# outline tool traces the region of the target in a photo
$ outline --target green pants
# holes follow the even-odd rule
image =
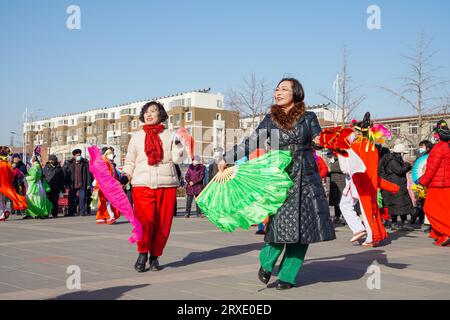
[[[297,276],[303,264],[306,253],[309,245],[297,243],[293,244],[283,244],[267,243],[261,251],[259,257],[260,262],[262,267],[265,271],[272,272],[280,255],[285,247],[287,248],[281,262],[278,274],[278,278],[282,281],[295,285]]]

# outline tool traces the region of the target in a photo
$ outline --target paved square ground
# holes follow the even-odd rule
[[[179,216],[175,218],[170,238],[164,254],[160,261],[164,268],[161,272],[136,273],[133,268],[137,255],[135,247],[127,242],[131,227],[122,217],[117,225],[95,225],[95,216],[62,218],[41,220],[26,220],[13,216],[5,223],[0,223],[0,299],[172,299],[195,300],[250,299],[254,300],[299,299],[448,299],[450,295],[450,248],[434,247],[430,238],[421,231],[390,233],[390,243],[384,246],[370,249],[349,243],[351,235],[348,227],[337,227],[337,240],[330,242],[311,245],[296,288],[282,292],[267,288],[257,280],[258,254],[263,244],[263,236],[255,235],[256,228],[246,231],[241,230],[230,234],[222,233],[205,218],[184,219],[181,207]],[[78,266],[81,271],[81,290],[71,290],[67,288],[68,266]],[[378,284],[370,270],[380,271]]]

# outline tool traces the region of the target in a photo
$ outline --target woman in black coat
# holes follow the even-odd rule
[[[381,161],[382,169],[380,169],[381,177],[400,186],[400,191],[396,194],[382,190],[382,196],[385,207],[387,207],[393,224],[393,229],[397,229],[414,230],[410,226],[406,225],[408,214],[413,214],[414,211],[411,199],[410,199],[407,187],[407,179],[406,174],[412,169],[411,165],[403,160],[402,155],[409,153],[403,144],[397,144],[394,148],[392,153],[384,155]],[[398,215],[401,219],[401,225],[398,221]]]
[[[341,211],[339,206],[344,188],[345,188],[345,176],[341,170],[339,165],[338,158],[330,149],[327,153],[327,156],[329,164],[329,171],[328,176],[330,180],[329,205],[334,207],[335,212],[334,223],[337,224],[342,223],[341,216]]]
[[[296,283],[296,278],[302,266],[309,244],[317,242],[333,240],[337,237],[330,219],[328,201],[321,180],[313,153],[313,141],[317,144],[321,128],[315,113],[306,111],[303,88],[298,80],[291,78],[280,80],[275,92],[275,104],[271,108],[271,112],[266,115],[253,134],[240,145],[234,147],[234,152],[227,152],[225,160],[219,164],[219,171],[224,170],[226,163],[231,163],[245,154],[247,156],[257,148],[267,149],[264,144],[268,140],[273,149],[292,150],[292,161],[286,170],[295,185],[290,190],[286,200],[275,215],[270,216],[265,237],[266,244],[259,256],[261,267],[258,273],[258,277],[263,283],[267,284],[277,261],[284,249],[286,249],[278,274],[279,280],[276,284],[276,288],[280,290],[292,288]]]

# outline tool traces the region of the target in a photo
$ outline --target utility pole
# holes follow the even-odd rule
[[[26,127],[28,120],[28,108],[26,108],[25,112],[23,115],[24,124],[23,127],[24,134],[23,143],[23,160],[26,165],[27,162],[26,148],[27,138],[27,132]]]

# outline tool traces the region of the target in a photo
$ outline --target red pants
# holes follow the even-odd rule
[[[139,253],[145,253],[150,252],[150,254],[157,257],[161,256],[168,239],[170,233],[176,202],[176,192],[177,188],[164,188],[152,189],[145,187],[133,187],[132,195],[135,208],[135,214],[142,226],[143,235],[142,240],[137,243]]]
[[[437,243],[443,242],[446,238],[450,236],[450,188],[435,188],[431,187],[427,189],[427,195],[424,206],[424,210],[432,228],[432,232],[430,233],[430,237],[437,239]]]

